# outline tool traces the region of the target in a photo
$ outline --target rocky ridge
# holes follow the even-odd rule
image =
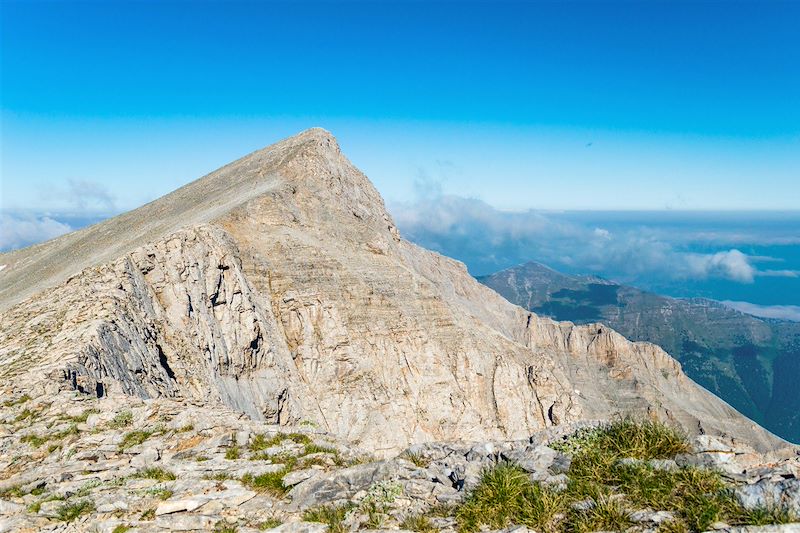
[[[410,515],[461,501],[483,468],[508,460],[525,467],[538,483],[563,484],[561,456],[545,446],[551,439],[593,420],[628,414],[666,421],[706,440],[716,435],[741,458],[776,472],[775,460],[793,467],[796,451],[688,379],[674,359],[653,344],[633,343],[602,324],[577,325],[545,319],[513,305],[472,278],[462,264],[403,241],[372,183],[343,156],[331,134],[316,128],[252,154],[139,209],[48,243],[0,256],[0,385],[3,427],[0,437],[0,510],[6,530],[203,530],[278,526],[289,531],[317,531],[323,526],[304,523],[308,510],[331,504],[347,505],[346,528],[398,527]],[[770,472],[768,485],[752,494],[761,501],[792,495],[793,481],[777,487]],[[455,528],[452,515],[431,517],[437,529]]]
[[[24,392],[76,390],[101,397],[114,392],[147,398],[166,397],[229,406],[259,420],[277,424],[313,423],[347,441],[368,444],[377,455],[390,455],[414,442],[522,438],[541,428],[584,419],[606,418],[614,413],[638,413],[673,421],[691,432],[729,435],[764,451],[786,445],[686,378],[677,362],[653,344],[633,343],[601,324],[578,326],[542,318],[511,304],[470,277],[462,264],[402,241],[380,197],[368,179],[345,158],[330,133],[315,128],[250,155],[137,210],[59,239],[2,256],[0,334],[0,379]]]
[[[559,451],[557,443],[578,429],[596,427],[600,422],[586,422],[545,429],[518,441],[436,442],[415,445],[397,455],[383,460],[308,423],[291,428],[257,421],[224,407],[164,399],[145,400],[124,395],[110,395],[100,399],[67,390],[54,396],[32,398],[7,394],[0,425],[0,531],[50,532],[248,531],[320,532],[332,530],[326,509],[343,509],[333,531],[422,529],[411,518],[424,516],[427,530],[458,531],[457,509],[481,480],[482,471],[507,462],[517,464],[536,482],[560,492],[569,482],[570,457]],[[784,452],[764,455],[729,441],[704,436],[695,438],[691,453],[657,463],[658,468],[704,467],[724,472],[745,509],[781,508],[800,517],[800,455]],[[629,509],[630,533],[656,531],[660,524],[674,517],[670,509]],[[786,524],[777,529],[741,528],[720,523],[713,526],[721,531],[794,531],[800,525]],[[507,530],[522,533],[528,529],[512,527]]]

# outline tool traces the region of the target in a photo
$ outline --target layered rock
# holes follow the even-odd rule
[[[167,397],[227,406],[269,423],[294,425],[307,422],[383,457],[416,442],[526,438],[535,430],[563,423],[630,413],[671,420],[692,432],[726,435],[766,451],[784,444],[688,379],[673,359],[654,345],[631,342],[602,325],[577,326],[541,318],[511,304],[470,277],[462,264],[402,241],[374,186],[344,157],[328,132],[314,129],[250,155],[135,211],[45,244],[1,256],[0,374],[3,384],[40,393],[74,389],[96,396],[123,393],[144,398]]]

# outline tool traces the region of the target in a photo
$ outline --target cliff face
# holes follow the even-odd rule
[[[97,396],[119,391],[141,397],[174,397],[223,404],[274,424],[310,423],[382,455],[425,440],[523,439],[537,429],[561,423],[625,413],[645,414],[679,422],[691,433],[724,433],[765,451],[785,444],[686,378],[678,363],[654,345],[632,342],[602,325],[576,326],[539,317],[513,305],[471,278],[462,264],[402,241],[375,188],[340,152],[333,137],[316,128],[241,159],[149,205],[93,227],[32,248],[0,256],[0,303],[0,374],[4,387],[50,391],[73,387]]]
[[[763,319],[742,313],[713,300],[670,298],[589,276],[569,276],[532,262],[482,277],[478,280],[513,302],[539,314],[578,323],[602,322],[632,340],[653,342],[676,358],[690,377],[749,417],[790,441],[800,442],[800,395],[796,395],[796,384],[800,375],[800,323],[773,319]]]

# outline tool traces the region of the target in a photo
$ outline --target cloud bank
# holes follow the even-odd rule
[[[0,251],[6,251],[24,247],[39,242],[51,239],[74,230],[71,226],[47,216],[28,214],[22,214],[0,213]]]
[[[614,230],[573,221],[559,213],[538,211],[501,211],[480,200],[441,194],[434,194],[413,203],[391,205],[395,220],[406,237],[424,246],[464,261],[474,275],[482,275],[532,260],[536,260],[569,272],[613,274],[616,279],[624,282],[637,279],[643,274],[671,280],[695,280],[718,279],[751,284],[759,276],[794,277],[799,273],[792,270],[759,270],[759,263],[770,262],[772,258],[749,255],[734,247],[701,253],[687,248],[684,235],[675,235],[636,225]]]
[[[800,322],[800,306],[784,305],[765,306],[747,302],[735,301],[723,301],[722,303],[729,307],[745,313],[764,318],[780,319]]]

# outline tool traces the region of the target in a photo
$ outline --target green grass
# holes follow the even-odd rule
[[[234,445],[227,449],[225,455],[225,459],[230,460],[236,460],[240,458],[240,451],[239,447]]]
[[[626,418],[604,426],[580,430],[558,442],[550,444],[551,448],[570,455],[587,452],[601,452],[619,458],[654,459],[669,459],[680,453],[688,453],[690,449],[685,434],[679,430],[661,422],[652,420],[640,421],[630,418]]]
[[[249,474],[245,474],[240,481],[246,486],[254,490],[267,493],[277,497],[283,497],[288,490],[281,479],[290,471],[286,468],[284,468],[276,472],[270,472],[256,476]]]
[[[215,524],[213,529],[213,533],[236,533],[238,529],[236,525],[230,524],[223,520],[220,520]]]
[[[399,524],[401,529],[414,531],[424,533],[432,533],[436,531],[436,529],[432,524],[429,518],[424,515],[411,515],[405,517]]]
[[[116,414],[114,418],[107,424],[110,429],[121,429],[130,426],[133,422],[133,416],[132,411],[122,411]]]
[[[32,410],[28,408],[26,408],[18,414],[14,419],[14,422],[17,423],[33,417],[38,414],[37,411]]]
[[[336,506],[321,506],[305,511],[302,516],[303,520],[309,522],[315,522],[327,524],[329,528],[328,533],[344,533],[348,530],[343,523],[348,512],[352,509],[354,505],[348,504]]]
[[[52,440],[59,441],[68,436],[78,434],[79,432],[76,424],[71,424],[67,429],[57,432],[45,435],[31,434],[25,435],[21,437],[20,441],[28,444],[37,449],[47,442]]]
[[[31,398],[28,394],[24,394],[19,398],[15,400],[9,400],[3,403],[2,405],[7,408],[12,407],[23,404],[31,400]]]
[[[84,514],[91,513],[95,508],[94,504],[91,500],[85,499],[70,503],[66,503],[57,509],[56,515],[60,521],[70,522]]]
[[[139,471],[133,476],[139,478],[152,479],[163,482],[166,481],[171,481],[176,479],[176,475],[171,472],[162,468],[151,467]]]
[[[212,475],[208,475],[204,476],[204,479],[216,481],[224,481],[232,479],[231,475],[226,472],[220,472]]]
[[[455,511],[460,530],[467,532],[475,531],[485,526],[498,530],[511,524],[525,525],[543,533],[562,531],[577,533],[599,530],[624,530],[632,525],[628,517],[630,512],[647,508],[674,512],[677,519],[660,527],[664,533],[681,533],[707,530],[712,523],[720,521],[735,525],[762,525],[788,522],[798,519],[783,511],[771,510],[745,511],[735,500],[729,487],[717,471],[688,467],[671,470],[656,469],[643,461],[651,459],[667,459],[690,450],[685,438],[679,431],[658,422],[625,419],[600,428],[579,431],[553,446],[570,455],[569,482],[565,491],[557,492],[530,481],[526,472],[512,464],[501,464],[483,473],[479,484]],[[592,502],[588,509],[576,510],[571,504],[587,500]],[[621,463],[620,459],[630,457],[644,460],[636,463]]]
[[[422,468],[427,468],[430,464],[430,460],[426,458],[419,454],[411,453],[406,452],[401,457],[411,462],[416,466]]]
[[[504,463],[484,471],[479,484],[467,497],[463,504],[455,512],[461,531],[478,531],[483,524],[493,529],[501,529],[511,524],[525,525],[540,531],[550,531],[559,513],[564,510],[566,501],[561,495],[531,482],[526,472],[513,464]]]
[[[250,451],[257,452],[280,444],[286,440],[290,440],[296,443],[306,445],[312,444],[312,440],[307,435],[300,433],[291,433],[287,434],[283,433],[278,433],[269,438],[263,434],[259,434],[254,437],[249,447]]]
[[[125,533],[132,528],[128,525],[124,524],[118,524],[112,531],[112,533]]]
[[[258,524],[258,530],[266,530],[275,528],[282,525],[282,521],[276,518],[270,518]]]
[[[628,517],[629,513],[624,504],[619,498],[604,497],[595,501],[594,506],[588,509],[579,511],[572,511],[568,517],[564,529],[571,532],[580,533],[588,533],[596,531],[622,531],[633,525]]]
[[[161,500],[167,500],[173,496],[174,492],[168,489],[161,487],[155,487],[147,490],[146,493],[148,495]]]
[[[154,432],[145,430],[137,430],[125,434],[122,440],[119,445],[119,450],[123,451],[131,447],[141,444],[147,440]]]
[[[331,447],[324,446],[313,443],[305,444],[302,455],[308,455],[316,453],[324,453],[331,454],[335,456],[339,454],[338,450]]]
[[[84,411],[79,415],[72,416],[64,415],[59,416],[60,420],[67,421],[74,423],[85,423],[90,415],[94,414],[99,413],[98,409],[91,408]]]

